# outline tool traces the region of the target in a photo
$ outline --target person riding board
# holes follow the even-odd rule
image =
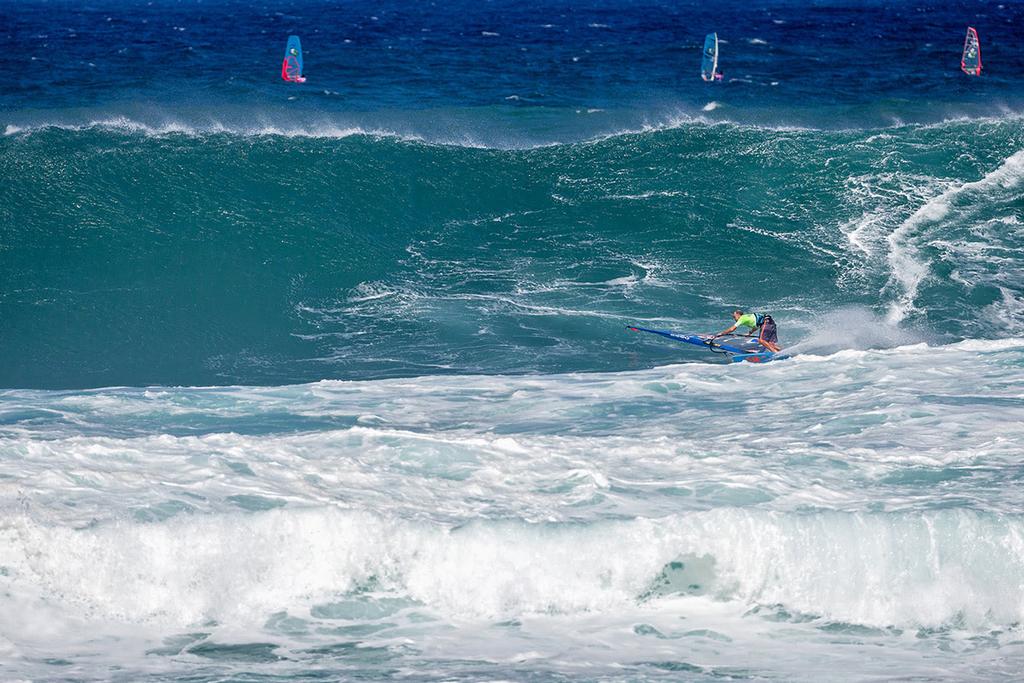
[[[712,340],[725,335],[733,333],[740,326],[751,328],[746,336],[752,336],[755,330],[759,331],[758,340],[762,345],[774,353],[779,353],[781,349],[778,343],[776,324],[770,315],[762,314],[745,313],[741,310],[735,310],[732,315],[735,322],[731,327],[711,337]]]

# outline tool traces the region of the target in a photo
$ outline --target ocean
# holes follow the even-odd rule
[[[639,681],[1008,680],[1024,673],[1024,2],[585,0],[246,2],[231,0],[0,2],[0,44],[8,58],[0,110],[0,679],[30,681]],[[705,350],[626,330],[630,324],[693,333],[725,330],[735,308],[772,313],[790,361],[731,365]],[[722,83],[700,80],[700,51],[708,32],[719,32]],[[302,37],[306,84],[279,78],[288,35]],[[966,26],[978,29],[984,68],[980,78],[959,71]]]

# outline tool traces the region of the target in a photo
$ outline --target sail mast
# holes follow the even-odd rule
[[[713,81],[717,78],[718,60],[718,42],[717,33],[711,33],[706,35],[702,59],[702,71],[701,76],[704,81]]]

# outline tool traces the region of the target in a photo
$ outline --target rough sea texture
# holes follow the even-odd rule
[[[8,58],[0,109],[0,672],[2,680],[235,681],[334,680],[526,681],[1015,679],[1024,668],[1024,3],[659,0],[243,3],[232,0],[49,2],[0,3],[0,44]],[[624,330],[629,323],[693,333],[723,330],[734,307],[772,312],[792,361],[729,366],[707,352]],[[307,84],[279,80],[285,40],[293,32],[303,38]],[[707,31],[720,33],[722,84],[699,80],[700,49]],[[979,31],[985,72],[974,79],[958,71],[966,25]]]

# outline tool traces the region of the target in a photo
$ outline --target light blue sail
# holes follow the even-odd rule
[[[704,81],[713,81],[717,78],[718,60],[718,42],[717,33],[711,33],[706,36],[704,45],[701,70],[702,70],[701,76]]]

